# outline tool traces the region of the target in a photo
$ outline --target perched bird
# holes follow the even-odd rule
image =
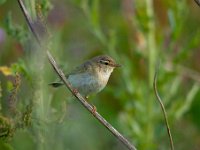
[[[88,98],[88,96],[94,93],[98,93],[99,92],[106,86],[110,76],[113,71],[116,67],[120,67],[122,65],[117,64],[110,56],[104,55],[99,55],[101,56],[97,56],[85,62],[79,66],[74,69],[73,71],[66,75],[66,77],[71,84],[73,88],[77,90],[83,96],[87,98]],[[54,87],[58,87],[64,84],[61,82],[54,82],[49,84],[53,86]]]

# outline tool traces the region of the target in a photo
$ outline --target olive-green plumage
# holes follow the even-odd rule
[[[121,66],[115,62],[110,56],[104,55],[100,55],[89,60],[77,67],[68,74],[67,73],[66,77],[70,83],[71,83],[73,88],[77,89],[82,95],[87,97],[89,95],[93,93],[97,93],[99,92],[106,86],[110,76],[114,69],[115,68]],[[52,85],[54,87],[58,87],[64,84],[61,82],[54,82],[49,85]]]

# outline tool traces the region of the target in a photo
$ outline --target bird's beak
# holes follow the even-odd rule
[[[113,67],[121,67],[121,65],[119,64],[113,64]]]

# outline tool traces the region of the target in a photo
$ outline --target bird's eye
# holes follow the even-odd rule
[[[100,60],[100,63],[106,65],[110,64],[109,63],[109,61],[104,60]]]

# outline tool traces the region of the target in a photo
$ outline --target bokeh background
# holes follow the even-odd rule
[[[140,150],[166,150],[170,148],[169,142],[162,112],[153,90],[153,79],[156,63],[160,62],[158,77],[158,90],[166,108],[176,150],[200,150],[200,144],[200,73],[200,16],[200,8],[193,0],[93,0],[30,0],[24,1],[25,5],[39,32],[43,44],[49,48],[59,65],[66,73],[75,66],[94,56],[101,54],[108,54],[124,67],[114,70],[106,88],[100,94],[90,96],[89,102],[95,105],[99,113],[135,145]],[[47,85],[58,78],[48,61],[44,49],[40,48],[29,29],[17,1],[0,0],[0,129],[0,149],[5,150],[54,150],[123,150],[127,149],[86,110],[82,106],[65,87],[58,89],[51,88]],[[44,29],[39,24],[37,20],[41,20],[49,34],[44,36]]]

